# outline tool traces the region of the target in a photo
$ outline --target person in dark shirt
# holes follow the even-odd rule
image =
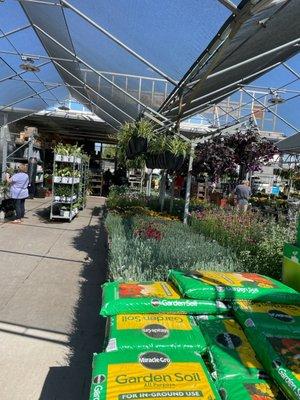
[[[235,196],[236,194],[237,200],[237,209],[243,212],[246,212],[248,208],[250,196],[252,195],[250,186],[249,181],[245,180],[241,184],[237,185],[234,191]]]

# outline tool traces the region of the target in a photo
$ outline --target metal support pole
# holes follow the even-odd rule
[[[162,170],[162,174],[160,184],[160,192],[159,196],[160,210],[162,212],[164,208],[164,204],[166,191],[166,170]]]
[[[34,141],[33,136],[29,139],[28,148],[28,160],[33,157],[33,153],[34,151],[33,147]]]
[[[152,168],[150,174],[146,174],[148,175],[147,183],[146,196],[149,197],[151,196],[151,189],[152,179],[153,171]]]
[[[174,202],[175,186],[175,180],[176,174],[174,173],[173,172],[172,177],[171,187],[170,200],[169,213],[172,214]]]
[[[217,0],[232,12],[235,14],[239,11],[236,5],[230,0]]]
[[[191,188],[192,174],[192,170],[194,157],[195,149],[195,143],[193,142],[192,141],[191,146],[189,161],[188,172],[186,186],[185,202],[184,213],[184,218],[183,220],[184,224],[187,224],[189,211],[190,197]]]

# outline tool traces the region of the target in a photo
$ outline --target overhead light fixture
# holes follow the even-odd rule
[[[34,59],[29,57],[21,57],[23,62],[20,66],[21,69],[27,72],[39,72],[40,70],[40,68],[34,65]]]
[[[281,97],[281,95],[276,91],[272,91],[271,89],[270,94],[270,98],[268,99],[268,103],[275,105],[277,104],[281,104],[285,102],[285,99]]]

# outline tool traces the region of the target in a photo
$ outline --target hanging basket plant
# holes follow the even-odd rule
[[[169,170],[171,172],[175,171],[181,168],[185,160],[189,148],[188,144],[181,139],[176,137],[172,137],[164,135],[159,135],[151,140],[149,144],[149,152],[146,157],[146,166],[151,169],[156,168]]]
[[[137,122],[129,123],[124,124],[118,134],[119,149],[124,155],[127,159],[132,160],[136,157],[146,153],[148,146],[148,142],[153,135],[153,127],[150,121],[142,120]]]
[[[137,137],[132,137],[129,141],[126,150],[126,155],[129,160],[131,160],[138,156],[147,152],[148,142],[147,138],[146,138],[139,136],[135,136]]]

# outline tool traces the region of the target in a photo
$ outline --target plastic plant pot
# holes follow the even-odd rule
[[[56,154],[55,157],[55,161],[62,161],[62,155]]]

